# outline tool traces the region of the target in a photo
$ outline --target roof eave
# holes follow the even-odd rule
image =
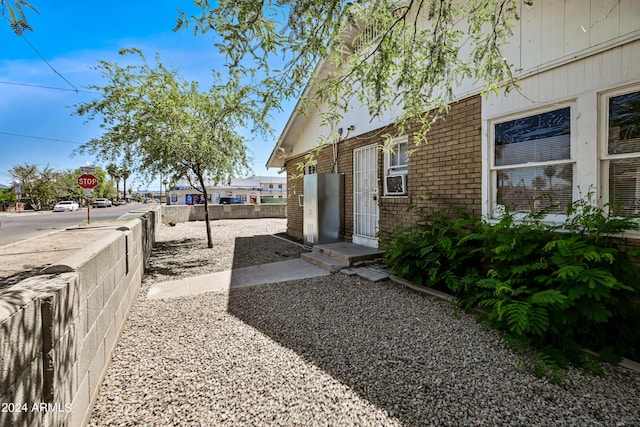
[[[266,164],[266,168],[276,167],[280,168],[285,167],[287,150],[282,147],[284,141],[299,115],[301,107],[302,100],[307,97],[312,89],[311,83],[311,79],[310,79],[298,100],[270,156]],[[323,57],[318,61],[313,74],[318,74],[324,65],[326,61]]]

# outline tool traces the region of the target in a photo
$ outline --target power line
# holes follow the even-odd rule
[[[87,92],[85,91],[81,91],[66,78],[58,71],[53,66],[31,42],[25,37],[24,33],[18,35],[29,45],[29,46],[42,60],[42,61],[46,63],[52,71],[56,74],[70,86],[72,87],[74,92],[78,93],[79,92]],[[35,85],[21,84],[24,86],[28,86],[39,87],[43,88],[61,90],[66,90],[64,89],[51,87],[39,86]],[[4,20],[7,21],[7,17],[3,16]],[[15,84],[13,83],[4,83],[7,84]]]
[[[68,91],[78,93],[100,94],[97,92],[82,90],[72,89],[47,86],[32,84],[15,82],[1,81],[0,80],[0,84],[2,84],[31,87],[40,88],[53,90]]]
[[[53,141],[58,142],[69,143],[73,144],[82,145],[83,143],[75,141],[66,140],[58,139],[43,137],[27,135],[14,133],[4,132],[0,132],[1,135],[6,135],[19,137],[35,139]]]
[[[38,50],[23,34],[21,37],[44,62],[50,67],[52,71],[65,81],[68,84],[78,93],[78,89],[49,63],[46,59]]]

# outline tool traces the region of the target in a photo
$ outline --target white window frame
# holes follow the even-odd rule
[[[405,175],[405,180],[408,173],[408,155],[407,158],[407,163],[399,165],[391,165],[392,154],[401,152],[399,148],[400,144],[406,144],[408,152],[409,146],[409,140],[408,135],[403,135],[391,139],[388,146],[386,148],[384,156],[384,197],[407,197],[408,191],[404,194],[400,195],[394,194],[388,194],[387,183],[386,177],[391,176]]]
[[[599,107],[598,109],[600,121],[600,141],[601,141],[599,153],[600,175],[600,187],[602,207],[605,208],[610,201],[609,186],[609,179],[610,163],[612,160],[631,159],[640,158],[640,151],[632,153],[616,154],[608,154],[609,134],[609,100],[614,97],[640,91],[640,84],[634,85],[621,87],[608,91],[599,94]]]
[[[512,114],[491,119],[489,119],[487,124],[488,146],[488,184],[490,200],[488,216],[490,220],[496,221],[500,219],[505,208],[504,205],[498,205],[497,200],[497,174],[501,170],[542,166],[573,164],[572,189],[572,201],[574,201],[579,197],[578,193],[577,170],[579,166],[577,161],[576,144],[578,132],[577,113],[578,108],[574,99],[563,102],[554,103],[541,108],[531,109]],[[532,162],[499,166],[495,166],[495,126],[499,124],[552,111],[568,108],[570,108],[570,125],[571,129],[570,138],[570,142],[569,159],[547,161],[541,162]],[[558,223],[566,221],[566,215],[562,214],[548,214],[545,219],[548,222]],[[519,218],[524,217],[527,213],[517,213],[514,217]]]

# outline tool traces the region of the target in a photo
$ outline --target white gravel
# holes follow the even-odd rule
[[[406,425],[463,426],[640,426],[640,374],[619,368],[605,367],[605,377],[595,377],[578,370],[565,371],[565,384],[562,388],[535,377],[523,356],[505,347],[498,332],[483,329],[470,314],[461,313],[448,303],[413,292],[389,281],[373,283],[340,274],[319,278],[174,299],[147,300],[145,296],[150,284],[182,277],[298,257],[302,248],[267,235],[285,230],[285,219],[212,221],[215,248],[207,249],[204,222],[195,222],[163,227],[139,296],[101,389],[90,425],[149,426],[296,426]]]

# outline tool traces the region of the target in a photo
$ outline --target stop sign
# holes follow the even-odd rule
[[[86,190],[90,190],[96,187],[98,182],[96,177],[94,175],[90,174],[84,174],[79,177],[78,178],[77,182],[80,187]]]

